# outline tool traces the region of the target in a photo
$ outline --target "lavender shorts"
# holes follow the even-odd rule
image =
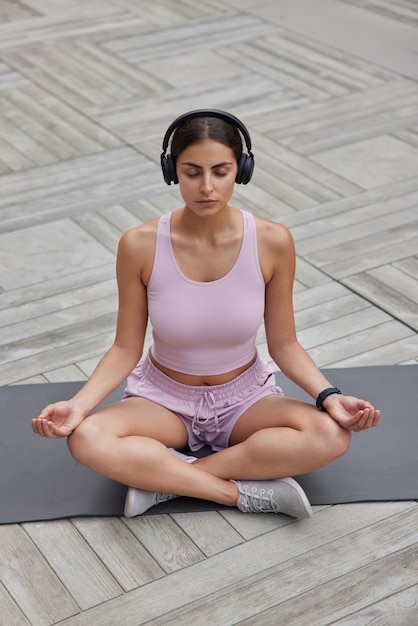
[[[182,384],[169,377],[155,367],[148,356],[136,367],[128,378],[127,385],[122,400],[132,397],[141,397],[155,402],[177,414],[184,423],[188,433],[188,444],[191,450],[198,450],[208,444],[214,452],[228,447],[231,431],[242,414],[257,401],[271,394],[283,395],[281,388],[275,385],[275,377],[269,366],[257,355],[255,363],[247,370],[230,382],[221,385],[209,386],[191,386]]]

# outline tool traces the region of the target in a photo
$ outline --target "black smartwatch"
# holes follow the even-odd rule
[[[326,409],[323,407],[323,403],[326,398],[330,395],[335,394],[342,394],[342,393],[338,388],[334,387],[330,388],[327,388],[322,391],[318,396],[316,400],[316,407],[322,411],[326,413]]]

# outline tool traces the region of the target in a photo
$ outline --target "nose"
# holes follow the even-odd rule
[[[207,172],[209,173],[203,173],[201,180],[201,183],[200,188],[202,193],[209,194],[213,189],[212,176],[211,172]]]

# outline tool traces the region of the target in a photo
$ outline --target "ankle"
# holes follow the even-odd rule
[[[230,506],[237,507],[238,499],[240,494],[236,483],[233,479],[226,482],[228,482],[228,495],[229,499],[228,506]]]

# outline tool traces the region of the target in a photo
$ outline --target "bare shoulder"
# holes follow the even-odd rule
[[[140,274],[144,283],[147,284],[152,268],[155,254],[156,236],[159,218],[150,221],[132,228],[125,232],[120,239],[118,249],[118,265],[123,266],[130,265],[135,272]]]
[[[128,249],[142,247],[140,248],[146,247],[155,242],[156,235],[159,218],[157,218],[150,221],[132,228],[125,232],[120,239],[120,244]]]
[[[256,216],[255,220],[257,232],[257,238],[259,258],[261,268],[266,285],[276,276],[284,275],[292,279],[294,275],[295,263],[295,251],[293,238],[289,230],[282,224],[260,217]]]
[[[269,251],[274,253],[285,252],[293,249],[294,245],[293,238],[289,230],[284,225],[262,217],[255,216],[255,220],[257,231],[257,235],[260,252],[264,251],[268,252]]]

